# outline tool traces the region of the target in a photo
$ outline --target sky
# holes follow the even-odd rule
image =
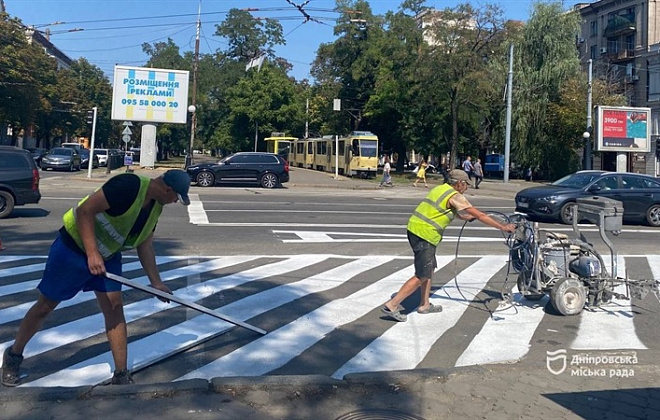
[[[286,0],[132,0],[4,0],[7,13],[22,20],[24,24],[42,31],[49,29],[51,42],[73,59],[83,57],[100,68],[112,82],[114,65],[143,66],[148,58],[141,48],[142,44],[166,41],[168,37],[172,38],[182,52],[194,50],[198,9],[201,5],[200,54],[209,53],[228,47],[224,39],[214,36],[216,25],[223,21],[227,12],[233,8],[261,9],[251,13],[256,17],[277,18],[282,25],[287,45],[276,47],[276,54],[288,60],[294,66],[290,74],[299,80],[309,77],[310,65],[320,44],[333,42],[333,27],[338,14],[334,11],[335,0],[309,0],[304,8],[314,20],[305,22],[303,15]],[[496,4],[503,9],[505,18],[526,21],[529,17],[533,0],[468,0],[475,6],[482,4]],[[384,14],[398,9],[403,0],[369,0],[374,14]],[[466,1],[442,0],[426,0],[426,6],[442,9],[455,6]],[[565,9],[569,8],[583,1],[563,1]],[[295,4],[302,5],[307,0],[289,0]]]

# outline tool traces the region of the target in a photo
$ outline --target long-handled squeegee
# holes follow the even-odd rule
[[[180,298],[173,294],[166,293],[154,288],[142,285],[126,278],[110,273],[106,273],[106,277],[109,279],[142,291],[160,298],[178,303],[184,306],[198,311],[233,324],[253,331],[263,335],[267,334],[267,331],[235,319],[229,317],[191,301]]]

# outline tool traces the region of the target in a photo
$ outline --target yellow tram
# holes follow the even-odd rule
[[[347,176],[356,176],[367,178],[376,176],[378,161],[378,137],[373,133],[366,131],[354,131],[350,135],[341,137],[337,139],[333,136],[325,136],[321,138],[307,139],[295,139],[291,144],[288,161],[294,166],[304,168],[310,168],[328,172],[335,172],[336,163],[338,163],[338,173]],[[339,157],[335,151],[338,144]]]
[[[292,148],[292,144],[299,140],[298,138],[285,136],[284,133],[271,133],[271,137],[268,137],[263,140],[266,142],[266,151],[269,153],[275,153],[280,155],[285,159],[289,160],[290,152]]]

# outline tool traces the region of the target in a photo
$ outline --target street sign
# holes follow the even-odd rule
[[[129,121],[125,121],[121,124],[124,126],[130,127],[134,125]]]
[[[131,166],[133,163],[133,156],[128,154],[124,156],[124,165],[127,166]]]
[[[132,133],[129,127],[127,126],[122,132],[122,134],[127,135],[129,135],[129,137]]]
[[[125,143],[129,143],[131,139],[131,136],[126,134],[124,135],[123,135],[122,139]]]

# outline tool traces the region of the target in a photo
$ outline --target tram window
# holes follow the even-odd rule
[[[304,151],[304,143],[298,143],[296,146],[296,150],[297,154],[302,154]]]
[[[313,144],[312,142],[308,142],[308,148],[307,146],[308,152],[308,154],[313,154]]]
[[[360,155],[364,157],[377,157],[377,141],[375,140],[362,140],[360,144]]]

